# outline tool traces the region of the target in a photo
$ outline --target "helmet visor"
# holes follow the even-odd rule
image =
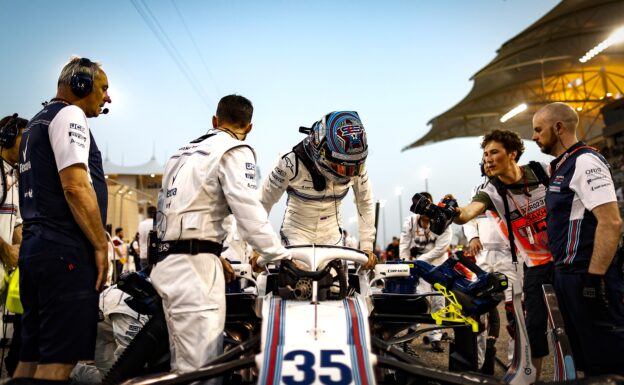
[[[345,163],[343,164],[326,161],[325,164],[331,171],[340,176],[347,177],[353,177],[361,175],[363,171],[364,166],[364,162],[359,162],[354,164],[352,163]]]

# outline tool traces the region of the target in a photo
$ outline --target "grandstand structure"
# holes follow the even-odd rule
[[[494,128],[510,129],[519,132],[523,138],[530,139],[532,130],[531,119],[534,112],[547,103],[558,101],[569,103],[578,111],[581,119],[579,130],[580,137],[590,144],[603,148],[615,145],[617,141],[613,137],[617,130],[606,128],[602,112],[617,110],[618,102],[624,94],[624,0],[563,0],[549,12],[523,31],[502,45],[493,60],[471,78],[474,83],[473,88],[465,98],[447,111],[429,120],[430,129],[424,136],[402,149],[406,150],[452,138],[482,135]],[[502,118],[511,111],[516,112],[515,116]]]
[[[162,175],[164,171],[164,165],[159,163],[154,156],[148,162],[135,166],[126,166],[113,163],[108,158],[104,160],[103,165],[108,188],[108,202],[107,223],[112,225],[113,230],[118,227],[122,227],[127,241],[133,239],[140,221],[145,218],[148,206],[156,205],[158,193],[162,182]]]

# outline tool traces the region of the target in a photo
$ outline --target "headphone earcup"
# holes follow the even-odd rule
[[[19,129],[18,130],[17,124],[18,118],[16,113],[13,118],[7,124],[0,128],[0,147],[6,149],[12,148],[15,144]]]
[[[82,98],[88,96],[91,92],[93,88],[93,79],[89,74],[85,73],[77,73],[71,76],[70,83],[70,87],[75,96]]]

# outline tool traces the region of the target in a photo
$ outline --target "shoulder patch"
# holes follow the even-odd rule
[[[281,157],[283,166],[284,168],[281,172],[288,172],[290,175],[290,179],[294,178],[298,173],[298,164],[297,157],[292,150]],[[281,175],[285,177],[287,175]]]

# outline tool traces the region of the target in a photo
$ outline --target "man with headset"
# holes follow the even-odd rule
[[[63,68],[58,80],[57,94],[26,126],[20,147],[20,207],[23,219],[23,239],[19,256],[21,298],[24,309],[22,321],[22,348],[15,376],[62,382],[66,382],[77,361],[93,359],[98,315],[98,295],[107,277],[107,246],[104,228],[107,204],[107,191],[100,152],[89,129],[87,118],[98,117],[104,104],[112,102],[108,94],[108,79],[100,65],[85,58],[73,57]]]
[[[17,172],[16,168],[19,158],[19,144],[21,140],[22,133],[28,121],[15,115],[4,117],[0,122],[0,157],[2,160],[2,164],[0,184],[2,188],[0,199],[0,258],[2,263],[0,266],[0,273],[2,276],[5,267],[12,268],[17,266],[19,247],[21,240],[21,218],[19,214]]]
[[[0,199],[0,257],[1,261],[0,268],[0,293],[8,289],[5,285],[5,273],[17,266],[19,247],[22,237],[21,218],[18,205],[18,177],[16,168],[19,158],[19,149],[22,133],[28,122],[16,114],[7,116],[0,120],[0,156],[2,163],[0,184],[2,188]],[[12,376],[17,364],[17,356],[19,352],[20,340],[19,335],[21,328],[21,319],[17,316],[13,326],[13,335],[9,352],[5,360],[7,371]],[[13,279],[17,279],[16,275]]]
[[[572,349],[577,368],[584,371],[586,377],[613,374],[624,375],[624,356],[621,351],[624,344],[624,278],[622,268],[622,254],[617,252],[621,233],[622,221],[619,210],[610,165],[598,151],[578,139],[579,116],[572,106],[561,102],[554,102],[543,107],[533,115],[533,138],[542,152],[557,157],[549,164],[552,173],[545,199],[547,212],[548,241],[554,257],[554,287]]]

